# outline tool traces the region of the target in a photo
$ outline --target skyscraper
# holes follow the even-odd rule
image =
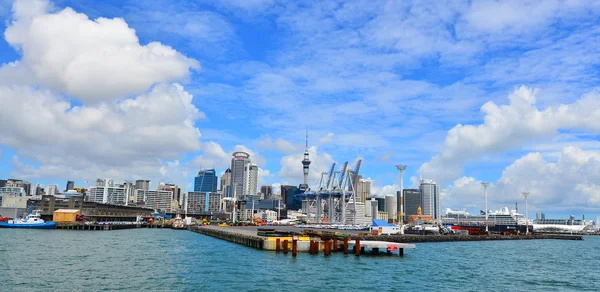
[[[366,203],[368,195],[369,197],[371,193],[371,180],[365,180],[361,178],[363,177],[359,175],[358,177],[360,177],[358,182],[356,185],[356,191],[357,197],[362,203]]]
[[[250,164],[250,155],[245,152],[234,152],[233,157],[231,163],[231,195],[239,198],[243,196],[244,194],[245,170],[247,164]]]
[[[309,166],[311,163],[310,159],[309,161],[308,142],[308,130],[306,133],[306,146],[304,154],[304,159],[302,160],[303,170],[304,180],[303,178],[303,182],[304,183],[299,186],[301,190],[305,190],[308,189],[308,182]]]
[[[414,215],[417,215],[417,210],[420,205],[421,207],[421,194],[419,189],[404,189],[403,197],[404,199],[404,204],[405,218],[403,218],[403,219],[405,223],[408,216]]]
[[[194,192],[216,192],[218,179],[216,173],[214,169],[206,169],[204,170],[200,170],[195,178],[194,183]]]
[[[440,219],[440,186],[436,184],[433,180],[426,179],[422,179],[420,187],[421,197],[421,201],[422,215],[431,216],[435,219]]]
[[[74,188],[74,181],[67,181],[66,188],[65,192],[66,191],[75,189]]]
[[[273,193],[272,186],[270,185],[265,185],[261,186],[261,192],[263,196],[263,199],[266,200],[271,199],[272,195],[273,197]]]
[[[229,191],[230,190],[231,182],[231,169],[228,168],[224,173],[220,180],[220,184],[219,189],[222,194],[226,197],[230,197],[232,196]]]
[[[250,195],[255,196],[258,192],[258,169],[257,165],[253,164],[251,164],[247,165],[245,176],[246,176],[245,186],[244,184],[245,195]]]
[[[58,189],[58,185],[54,184],[48,184],[46,188],[46,193],[47,195],[51,195],[53,196],[57,194]]]
[[[135,183],[135,188],[136,190],[140,189],[141,190],[148,191],[149,189],[150,180],[136,180]]]

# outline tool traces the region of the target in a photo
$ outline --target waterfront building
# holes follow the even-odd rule
[[[217,192],[187,192],[187,204],[186,202],[187,210],[188,214],[194,214],[215,213],[220,211],[221,200],[222,198],[222,194]]]
[[[48,184],[46,188],[46,195],[53,195],[51,196],[57,195],[58,189],[58,185],[54,184]]]
[[[435,181],[428,179],[421,179],[420,189],[421,201],[422,215],[428,216],[432,216],[436,220],[441,219],[440,208],[440,186],[435,183]]]
[[[367,199],[371,194],[371,179],[365,180],[361,178],[363,177],[359,175],[359,180],[356,184],[356,191],[357,197],[361,203],[366,203]]]
[[[118,205],[126,205],[129,195],[130,195],[129,190],[124,187],[120,186],[110,186],[106,183],[105,186],[99,187],[91,187],[88,191],[87,201],[99,203]]]
[[[7,180],[0,179],[0,187],[5,187],[6,186]]]
[[[74,181],[67,181],[65,192],[71,190],[75,189],[74,188]]]
[[[272,186],[270,185],[264,185],[262,186],[261,187],[261,199],[266,200],[268,200],[272,198],[273,194]]]
[[[404,201],[404,207],[405,215],[403,219],[405,223],[406,222],[406,218],[409,216],[418,214],[417,209],[418,211],[419,206],[421,206],[421,194],[419,189],[404,189],[404,195],[403,193]]]
[[[288,210],[298,210],[302,209],[302,202],[300,198],[296,198],[296,194],[297,195],[304,193],[304,191],[297,187],[293,186],[290,188],[286,188],[285,196],[285,200],[284,201]]]
[[[294,189],[297,187],[290,185],[281,185],[280,188],[280,192],[281,200],[284,204],[287,203],[288,199],[288,190]]]
[[[149,190],[147,191],[143,191],[143,196],[145,199],[144,206],[147,208],[154,209],[160,212],[164,212],[168,213],[172,212],[173,194],[172,190]]]
[[[218,179],[216,174],[215,169],[206,169],[204,170],[200,170],[194,180],[194,192],[216,192],[217,190]]]
[[[231,188],[230,192],[234,192],[230,195],[241,199],[246,193],[245,192],[247,183],[246,176],[246,170],[248,165],[251,164],[250,156],[251,155],[245,152],[240,151],[232,153],[231,168]]]
[[[277,219],[277,212],[275,211],[270,210],[266,210],[262,212],[262,220],[265,221],[269,222],[276,221]]]

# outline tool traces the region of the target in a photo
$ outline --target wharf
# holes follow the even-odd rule
[[[364,241],[360,239],[355,240],[351,240],[348,234],[344,236],[339,234],[334,236],[330,233],[321,234],[319,237],[316,233],[322,230],[309,230],[315,232],[310,235],[301,233],[308,230],[296,229],[299,235],[291,236],[272,236],[266,237],[257,235],[258,227],[214,226],[208,226],[197,226],[189,228],[191,231],[228,241],[259,249],[287,253],[289,246],[292,245],[292,253],[299,252],[308,252],[312,254],[317,254],[322,250],[325,255],[329,255],[333,252],[341,251],[347,254],[351,247],[352,253],[357,255],[369,253],[374,254],[379,254],[379,250],[384,251],[389,255],[392,251],[397,251],[400,256],[404,255],[404,249],[411,249],[417,247],[413,244],[381,241],[381,239],[375,240]],[[276,229],[282,231],[279,225]]]
[[[505,240],[541,240],[545,239],[566,240],[583,240],[583,236],[577,235],[538,234],[506,235],[493,234],[489,235],[394,235],[364,236],[356,235],[351,237],[356,239],[357,238],[365,241],[376,240],[384,240],[389,242],[408,243],[444,242],[471,241],[482,241]]]
[[[67,223],[56,222],[56,229],[69,230],[93,230],[97,231],[118,230],[124,229],[145,228],[170,228],[170,225],[162,224],[149,223],[131,224],[86,224],[77,222],[75,223],[71,222]]]

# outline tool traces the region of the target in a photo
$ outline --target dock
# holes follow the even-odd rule
[[[377,255],[381,253],[389,255],[396,254],[403,256],[405,249],[413,249],[417,247],[413,244],[383,241],[381,240],[371,240],[351,239],[349,234],[343,235],[334,235],[330,233],[321,234],[317,235],[312,233],[307,234],[298,229],[298,235],[284,236],[257,236],[257,227],[238,227],[228,226],[224,227],[214,226],[194,226],[189,229],[194,232],[224,240],[254,248],[263,250],[279,252],[287,255],[290,251],[294,257],[297,252],[316,254],[322,253],[327,256],[338,252],[348,254],[351,252],[357,256],[365,254]]]

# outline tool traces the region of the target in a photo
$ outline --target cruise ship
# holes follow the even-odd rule
[[[594,226],[594,221],[590,220],[577,220],[572,216],[568,219],[545,219],[545,218],[533,220],[533,231],[541,233],[580,233],[585,232],[590,229]]]
[[[491,211],[493,210],[488,211],[488,230],[493,233],[522,233],[526,232],[527,224],[524,216],[516,211],[518,210],[511,210],[507,207],[504,207],[499,210]],[[465,211],[459,211],[448,209],[446,209],[442,217],[441,222],[448,227],[454,230],[468,230],[470,234],[481,234],[485,233],[486,220],[485,217],[485,212],[482,211],[481,214],[470,214]],[[531,222],[529,225],[529,232],[533,231]]]

